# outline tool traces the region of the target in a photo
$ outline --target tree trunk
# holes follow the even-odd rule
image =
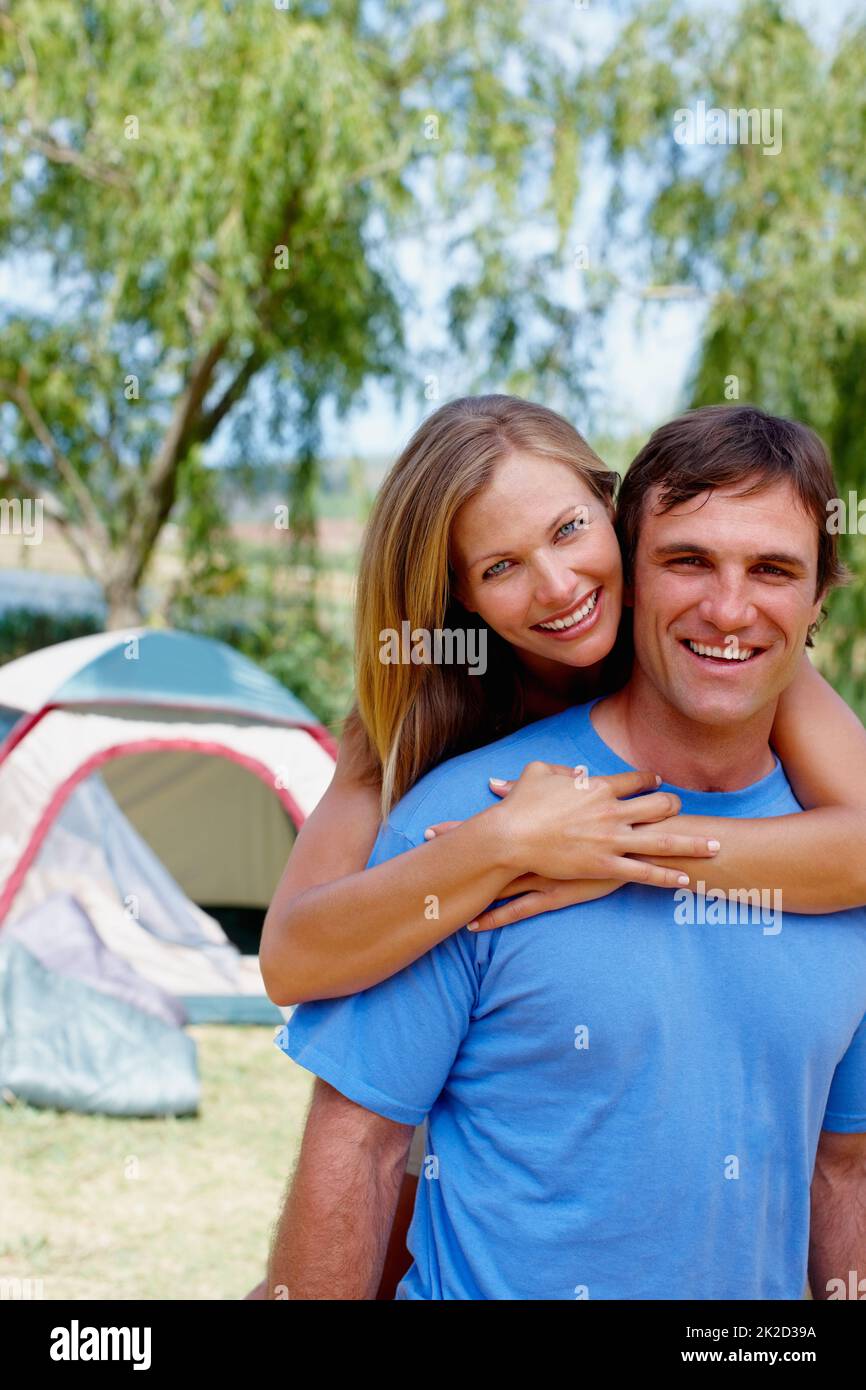
[[[108,582],[105,586],[105,597],[107,605],[106,630],[112,630],[138,628],[144,624],[144,616],[137,590],[131,588],[127,585],[119,582]]]

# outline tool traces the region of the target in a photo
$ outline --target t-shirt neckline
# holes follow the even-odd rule
[[[681,798],[683,811],[698,813],[734,815],[748,815],[750,811],[766,813],[767,802],[790,798],[793,794],[780,761],[771,748],[774,765],[773,769],[763,777],[748,786],[729,792],[713,792],[684,788],[664,780],[659,789],[673,792]],[[578,758],[588,756],[603,774],[612,774],[637,770],[602,739],[595,728],[590,717],[594,706],[608,696],[600,695],[587,702],[572,708],[570,732]]]

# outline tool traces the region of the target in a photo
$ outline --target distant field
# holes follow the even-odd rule
[[[104,606],[100,587],[86,576],[78,559],[65,543],[55,523],[46,518],[42,544],[30,546],[17,537],[0,537],[0,573],[6,572],[0,590],[0,608],[35,607],[49,612],[82,611],[103,615]],[[237,521],[232,527],[239,561],[247,571],[251,592],[242,600],[236,595],[202,601],[202,608],[219,608],[224,614],[243,613],[252,618],[261,612],[262,593],[271,572],[277,596],[290,602],[309,595],[312,576],[302,568],[282,564],[282,557],[288,553],[287,533],[276,530],[270,519]],[[362,527],[357,518],[323,515],[319,524],[320,567],[315,576],[315,589],[320,622],[345,641],[350,638],[354,585]],[[181,571],[180,540],[176,528],[168,524],[160,537],[142,592],[146,608],[159,602]]]
[[[312,1084],[311,1076],[275,1048],[271,1028],[199,1026],[188,1030],[198,1044],[203,1097],[199,1118],[126,1120],[37,1110],[21,1104],[0,1106],[0,1278],[42,1280],[42,1296],[48,1300],[166,1299],[239,1300],[263,1277],[270,1236],[299,1144]]]

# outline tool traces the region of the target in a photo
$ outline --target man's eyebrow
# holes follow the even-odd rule
[[[663,558],[686,552],[708,558],[712,558],[718,553],[703,545],[686,540],[673,542],[653,548],[652,555]],[[769,551],[756,553],[747,557],[749,563],[766,563],[783,564],[793,568],[804,570],[808,567],[804,557],[789,552]]]
[[[551,530],[558,526],[564,518],[570,517],[573,514],[587,510],[586,504],[580,503],[575,503],[565,508],[549,525],[547,529]],[[474,568],[485,561],[500,555],[504,552],[500,550],[488,554],[471,561],[468,567],[470,569]]]

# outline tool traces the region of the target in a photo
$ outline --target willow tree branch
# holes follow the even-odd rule
[[[109,537],[89,490],[58,443],[26,388],[25,380],[16,382],[0,378],[0,395],[5,395],[19,407],[35,436],[51,458],[59,474],[78,504],[82,514],[96,541],[107,548],[109,543]]]

